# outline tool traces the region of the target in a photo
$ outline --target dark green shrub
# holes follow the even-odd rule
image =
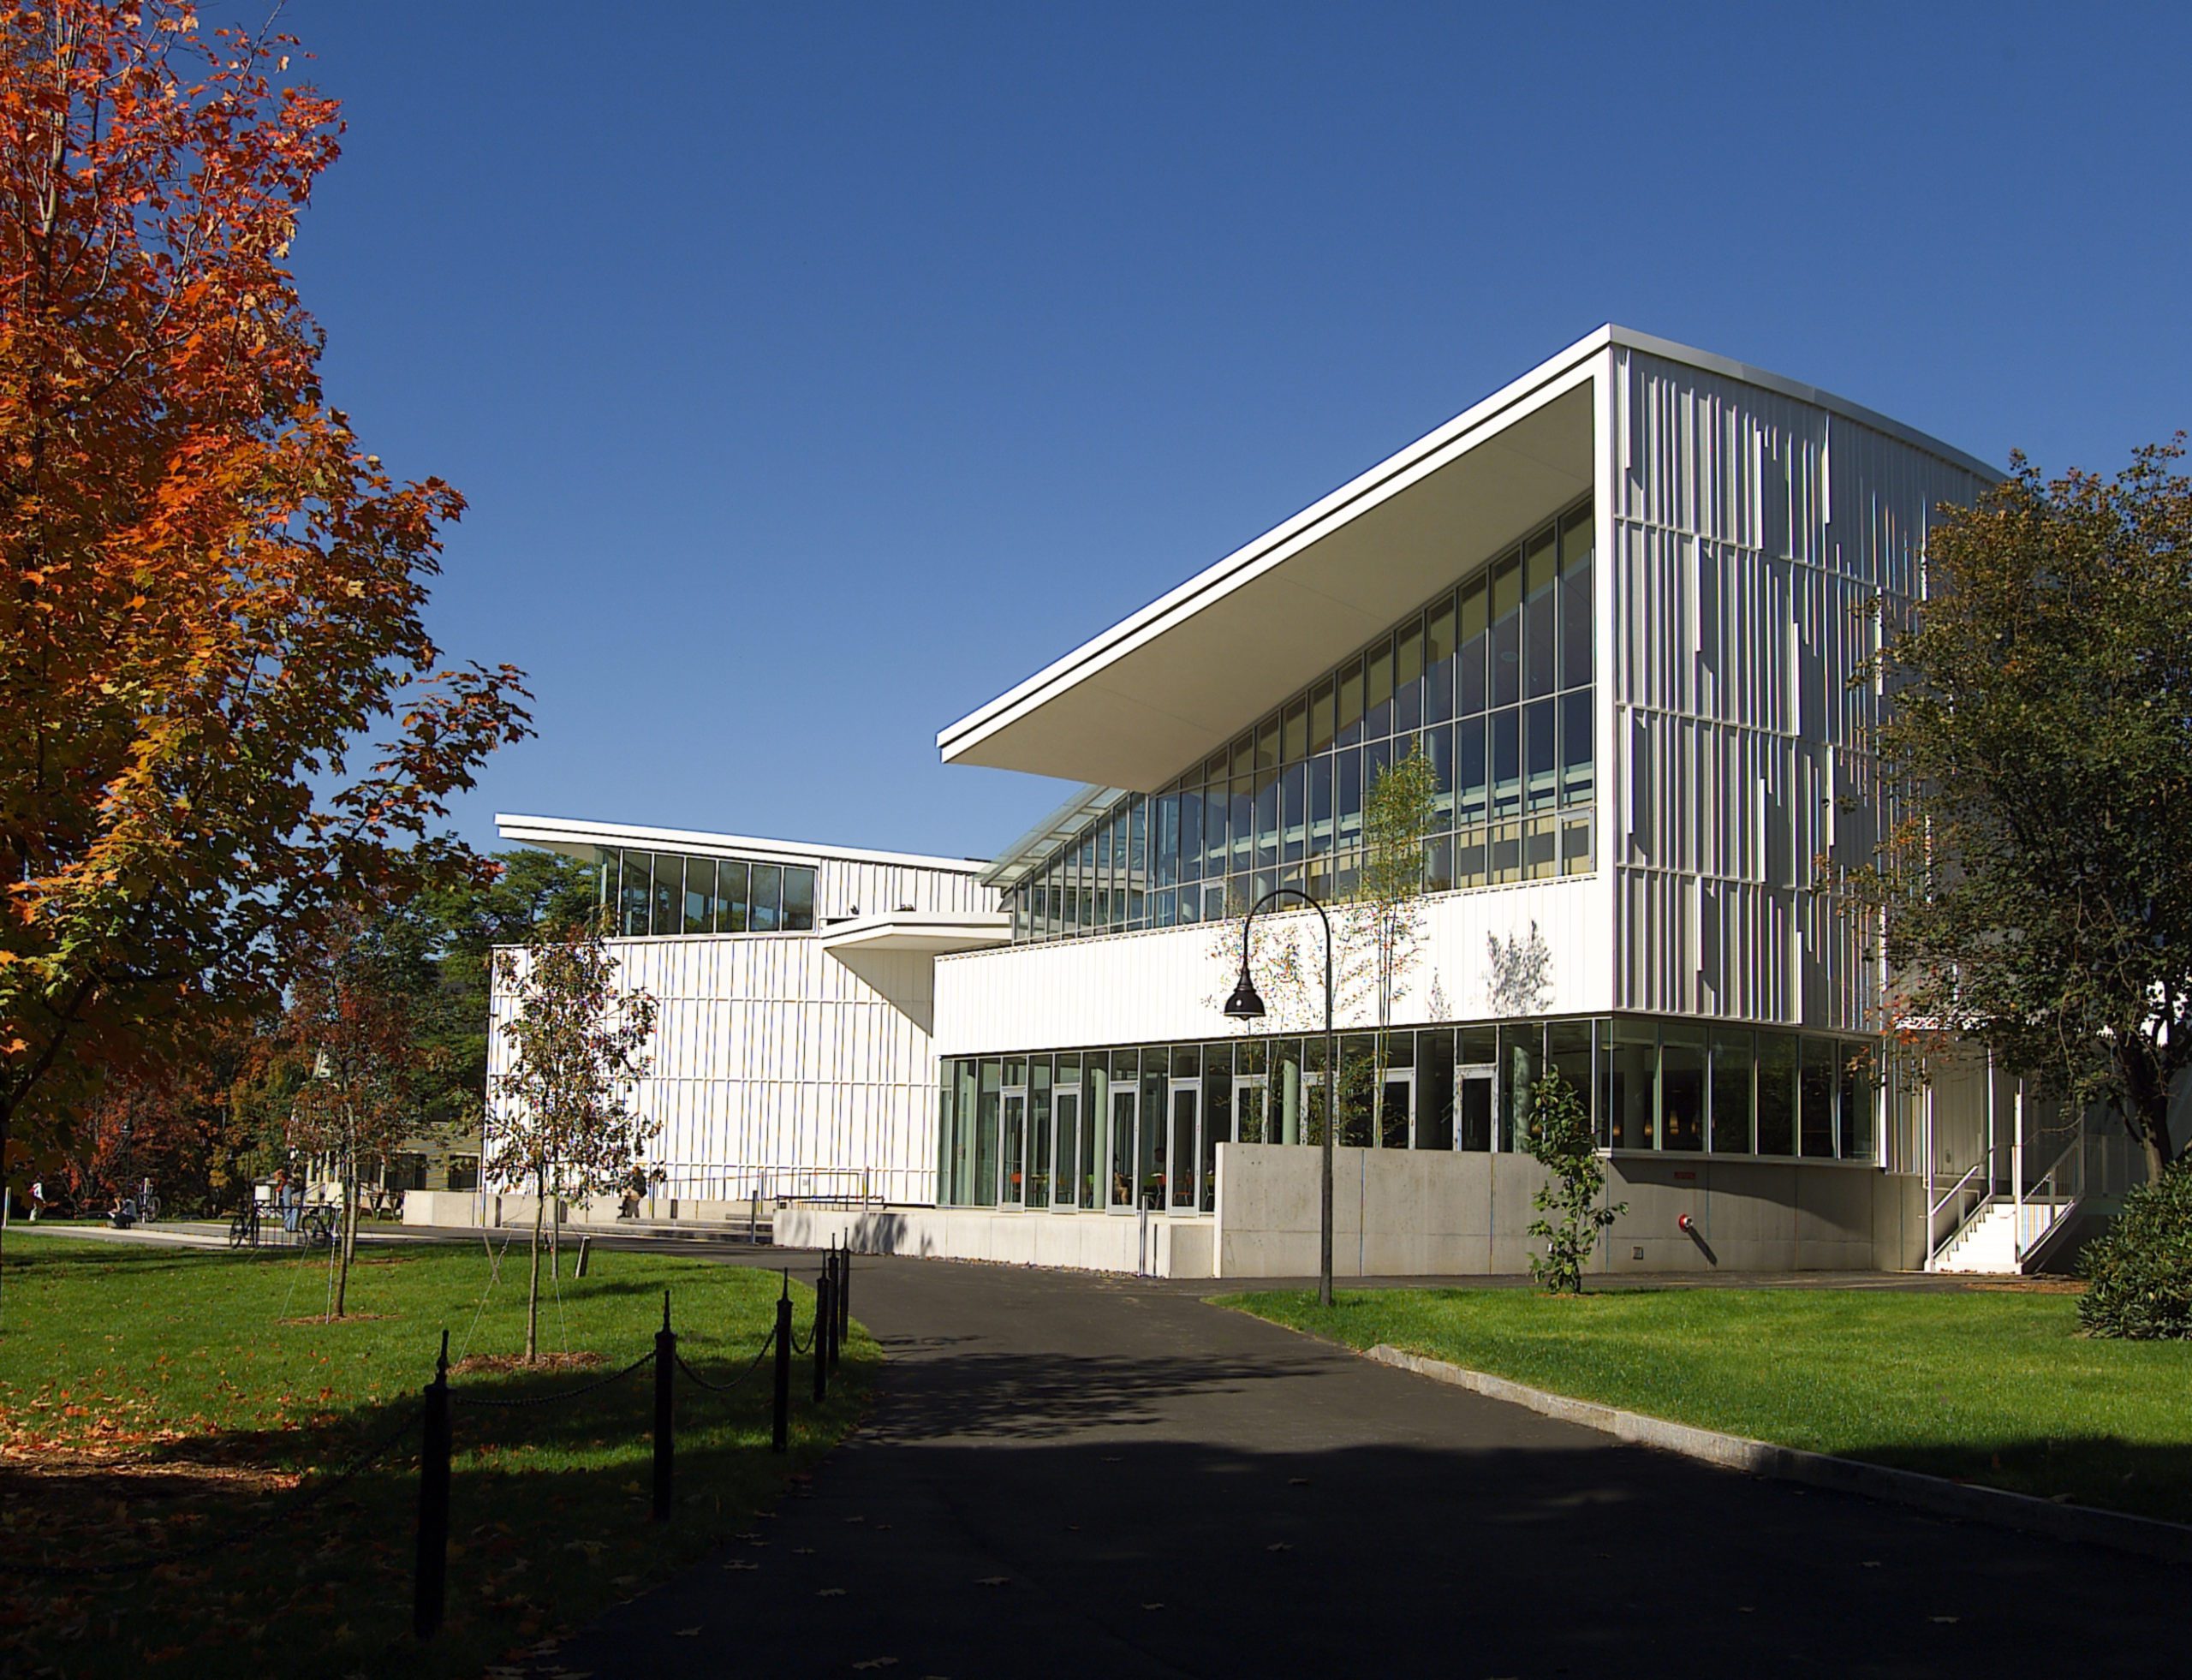
[[[2077,1267],[2089,1284],[2077,1308],[2081,1324],[2095,1335],[2141,1339],[2192,1337],[2192,1161],[2180,1161],[2165,1171],[2159,1181],[2130,1192],[2113,1227],[2083,1249]]]

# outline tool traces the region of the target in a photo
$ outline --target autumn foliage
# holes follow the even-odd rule
[[[289,78],[292,42],[200,27],[186,7],[41,0],[0,18],[0,1125],[74,1101],[106,1069],[149,1059],[211,1017],[264,1006],[286,981],[293,955],[343,906],[390,902],[476,868],[468,852],[437,837],[450,795],[467,787],[483,755],[527,730],[515,671],[447,664],[421,623],[444,525],[463,504],[441,481],[399,482],[366,452],[319,387],[320,335],[283,265],[315,180],[337,155],[337,104]]]

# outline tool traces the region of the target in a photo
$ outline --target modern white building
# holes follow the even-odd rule
[[[1345,902],[1363,868],[1365,798],[1385,768],[1420,748],[1436,777],[1420,934],[1379,1004],[1359,941],[1340,953],[1339,1270],[1368,1274],[1520,1271],[1540,1170],[1515,1145],[1534,1084],[1556,1066],[1587,1100],[1623,1213],[1600,1252],[1612,1269],[1895,1267],[1967,1261],[2005,1229],[2011,1264],[2024,1260],[2121,1159],[1981,1063],[1917,1082],[1891,1064],[1876,933],[1826,890],[1830,869],[1869,857],[1881,813],[1864,734],[1882,702],[1864,662],[1923,593],[1928,525],[2003,475],[1986,463],[1838,396],[1725,359],[1611,326],[1583,339],[941,732],[943,758],[1079,783],[1052,818],[985,865],[512,817],[504,835],[598,858],[622,920],[628,973],[665,1005],[651,1099],[667,1121],[665,1170],[709,1198],[855,1172],[890,1206],[788,1208],[779,1234],[932,1253],[1206,1276],[1296,1275],[1313,1269],[1324,1044],[1314,917],[1272,915],[1256,959],[1275,976],[1293,948],[1307,984],[1271,982],[1272,1015],[1245,1027],[1224,1016],[1246,906],[1281,885]],[[724,869],[809,870],[808,925],[765,932],[724,911]]]
[[[729,1217],[756,1196],[925,1203],[935,1200],[937,1076],[932,1040],[934,955],[1006,940],[1009,928],[978,861],[540,817],[503,815],[497,819],[505,839],[573,855],[594,864],[613,916],[623,986],[645,991],[658,1004],[651,1070],[636,1096],[640,1111],[662,1125],[651,1165],[661,1174],[651,1211],[666,1217]],[[497,1034],[491,1049],[490,1078],[502,1071],[505,1041]],[[498,987],[493,1008],[499,1022],[514,1005]]]

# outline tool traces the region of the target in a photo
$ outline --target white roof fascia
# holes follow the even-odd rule
[[[503,839],[555,849],[583,847],[663,850],[775,861],[802,862],[831,861],[919,868],[977,876],[989,866],[986,859],[950,858],[710,832],[498,813],[494,819]]]
[[[1609,323],[1117,623],[938,733],[937,744],[945,762],[956,760],[997,731],[1296,553],[1461,454],[1485,442],[1588,377],[1593,360],[1611,348],[1623,348],[1748,384],[1840,414],[1992,483],[2008,477],[2004,470],[1898,421],[1832,393],[1742,362]]]

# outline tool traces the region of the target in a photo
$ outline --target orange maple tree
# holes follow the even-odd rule
[[[289,37],[202,28],[188,5],[33,0],[0,17],[0,1132],[80,1097],[105,1069],[158,1057],[211,1016],[265,1006],[283,987],[295,953],[342,906],[386,902],[481,867],[440,830],[449,801],[493,748],[527,733],[524,690],[513,667],[447,664],[421,623],[444,525],[463,504],[446,484],[392,479],[320,390],[321,336],[283,265],[315,179],[337,155],[337,104],[291,78]]]

